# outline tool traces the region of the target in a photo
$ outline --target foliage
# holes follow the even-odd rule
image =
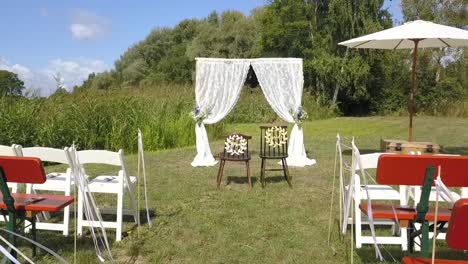
[[[247,16],[237,11],[213,12],[204,19],[185,19],[173,28],[156,28],[143,40],[130,47],[115,63],[115,69],[99,74],[92,74],[78,90],[89,89],[105,90],[126,88],[153,87],[169,83],[184,83],[193,84],[195,73],[195,57],[245,58],[268,57],[303,57],[305,89],[314,98],[319,100],[318,104],[348,115],[381,114],[399,112],[407,106],[410,69],[410,52],[348,49],[337,44],[345,40],[392,27],[393,22],[390,13],[384,9],[384,0],[332,0],[328,1],[308,0],[272,0],[254,10]],[[417,111],[428,113],[440,101],[461,102],[468,87],[466,81],[468,60],[464,49],[443,49],[445,50],[420,51],[418,57],[418,74],[416,95]],[[420,1],[402,0],[404,20],[424,19],[460,27],[466,26],[467,14],[463,0],[452,0],[448,1],[428,0]],[[248,84],[253,87],[257,85],[255,74],[251,71],[248,76]],[[450,97],[437,88],[443,87],[449,90]]]
[[[18,75],[15,73],[4,70],[0,70],[0,96],[10,95],[13,96],[20,96],[22,95],[22,91],[25,87],[24,88],[24,83],[23,81],[19,79]]]
[[[261,89],[255,88],[244,88],[241,93],[241,95],[237,103],[232,111],[222,122],[229,124],[230,123],[273,123],[282,122],[266,100]],[[339,113],[335,107],[327,106],[320,103],[320,99],[308,93],[304,93],[302,107],[308,114],[308,120],[314,120],[330,118],[338,115]]]
[[[145,89],[129,94],[127,90],[88,90],[71,94],[54,95],[48,98],[21,98],[0,97],[0,144],[20,144],[24,146],[44,146],[60,148],[71,145],[74,141],[80,148],[93,149],[109,149],[114,150],[122,148],[129,152],[136,152],[136,129],[140,128],[144,134],[145,146],[148,151],[192,145],[195,139],[193,121],[185,114],[192,108],[193,94],[190,87],[173,85],[151,89]],[[207,127],[210,136],[216,138],[224,134],[223,123]]]
[[[107,149],[116,150],[122,148],[129,152],[136,152],[136,129],[140,128],[143,133],[146,150],[151,151],[163,149],[193,145],[195,140],[193,119],[186,113],[193,112],[193,87],[185,85],[161,85],[156,87],[141,87],[137,89],[120,89],[102,90],[98,89],[78,90],[71,94],[59,91],[48,98],[0,97],[0,143],[5,145],[18,144],[25,146],[45,146],[62,148],[71,145],[74,141],[80,148],[91,149]],[[206,126],[211,138],[218,138],[225,134],[225,123],[273,122],[278,118],[266,101],[260,89],[252,89],[245,88],[238,105],[224,122]],[[305,94],[303,107],[310,113],[313,119],[323,118],[335,116],[335,112],[317,104],[313,97]]]

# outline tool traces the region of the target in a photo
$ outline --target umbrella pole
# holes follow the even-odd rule
[[[412,73],[411,86],[410,97],[409,110],[410,114],[409,129],[409,141],[411,142],[413,139],[413,125],[414,105],[414,95],[415,85],[416,69],[417,55],[418,43],[421,39],[412,39],[415,45],[414,48],[413,52]]]

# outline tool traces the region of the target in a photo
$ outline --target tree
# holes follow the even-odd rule
[[[15,73],[4,70],[0,70],[0,95],[4,96],[5,95],[21,96],[22,95],[22,91],[25,87],[24,88],[24,83],[23,81],[19,79],[18,75]]]
[[[466,54],[466,49],[460,48],[438,48],[440,49],[424,50],[418,53],[418,79],[417,86],[416,101],[423,110],[437,111],[437,107],[441,102],[448,101],[452,103],[458,101],[465,99],[467,93],[466,86],[466,65],[468,62]],[[408,21],[419,19],[431,21],[437,23],[461,28],[466,27],[466,23],[468,15],[466,7],[466,0],[402,0],[402,9],[405,20]]]

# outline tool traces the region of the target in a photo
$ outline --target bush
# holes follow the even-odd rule
[[[129,152],[135,152],[137,148],[137,128],[141,129],[143,133],[145,149],[149,151],[194,145],[195,141],[194,121],[189,115],[194,106],[194,90],[192,86],[167,84],[156,86],[147,86],[143,88],[115,89],[108,90],[98,89],[81,89],[71,94],[66,93],[46,98],[23,98],[4,97],[0,98],[0,144],[8,145],[13,144],[20,144],[24,146],[44,146],[60,148],[70,145],[74,142],[80,149],[103,149],[116,150],[122,148]],[[223,122],[206,126],[210,139],[221,138],[225,133],[225,123],[270,123],[276,120],[277,116],[266,101],[261,90],[257,89],[244,89],[240,99],[235,108]],[[316,99],[304,93],[304,107],[312,119],[325,118],[335,116],[334,109],[321,107]]]
[[[70,145],[74,142],[80,149],[103,149],[116,150],[122,148],[129,152],[135,152],[137,148],[137,127],[142,130],[146,149],[152,151],[161,149],[193,145],[195,141],[194,122],[187,114],[193,109],[193,96],[192,87],[184,86],[173,86],[169,85],[155,89],[126,89],[109,91],[89,89],[70,94],[45,98],[20,98],[4,97],[0,98],[0,144],[20,144],[24,146],[45,146],[61,148]],[[208,129],[209,137],[216,138],[224,134],[223,124],[217,124]]]
[[[273,123],[279,118],[268,103],[262,91],[259,87],[253,88],[247,88],[245,86],[238,101],[231,113],[223,121],[227,123]],[[307,92],[303,92],[302,105],[304,110],[308,112],[309,120],[323,119],[337,116],[337,108],[330,106],[322,106],[319,99],[311,95]]]

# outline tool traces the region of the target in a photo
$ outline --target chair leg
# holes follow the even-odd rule
[[[122,237],[122,227],[123,209],[123,193],[118,193],[117,206],[117,220],[116,237],[116,241],[121,241]]]
[[[83,199],[84,199],[80,191],[78,194],[78,203],[77,208],[78,206],[77,217],[77,233],[80,237],[82,235],[83,225],[83,220],[84,222],[83,215]]]
[[[284,175],[285,178],[290,188],[291,187],[292,187],[291,179],[290,178],[288,168],[287,162],[285,158],[282,159],[282,164]]]
[[[69,228],[70,210],[70,206],[68,206],[64,208],[64,212],[63,227],[63,234],[64,236],[68,236],[69,232]]]
[[[225,160],[221,160],[220,163],[218,172],[217,181],[217,187],[219,190],[222,180],[222,179],[224,172],[224,168]]]
[[[362,249],[362,225],[361,212],[359,207],[360,201],[360,196],[359,199],[355,199],[354,204],[354,209],[355,217],[354,215],[355,236],[355,240],[356,248],[360,249],[361,247]]]
[[[222,164],[222,160],[220,160],[219,165],[218,172],[216,180],[216,183],[218,190],[220,186],[219,185],[219,180],[221,173]]]
[[[36,219],[34,215],[31,219],[31,229],[33,241],[37,241],[36,224]],[[35,257],[37,253],[37,248],[35,244],[32,244],[32,256]]]
[[[249,161],[246,161],[246,167],[248,180],[249,186],[249,190],[253,189],[252,188],[252,185],[250,172]]]
[[[260,183],[262,184],[262,188],[265,188],[265,159],[262,159],[262,164],[260,168]]]

